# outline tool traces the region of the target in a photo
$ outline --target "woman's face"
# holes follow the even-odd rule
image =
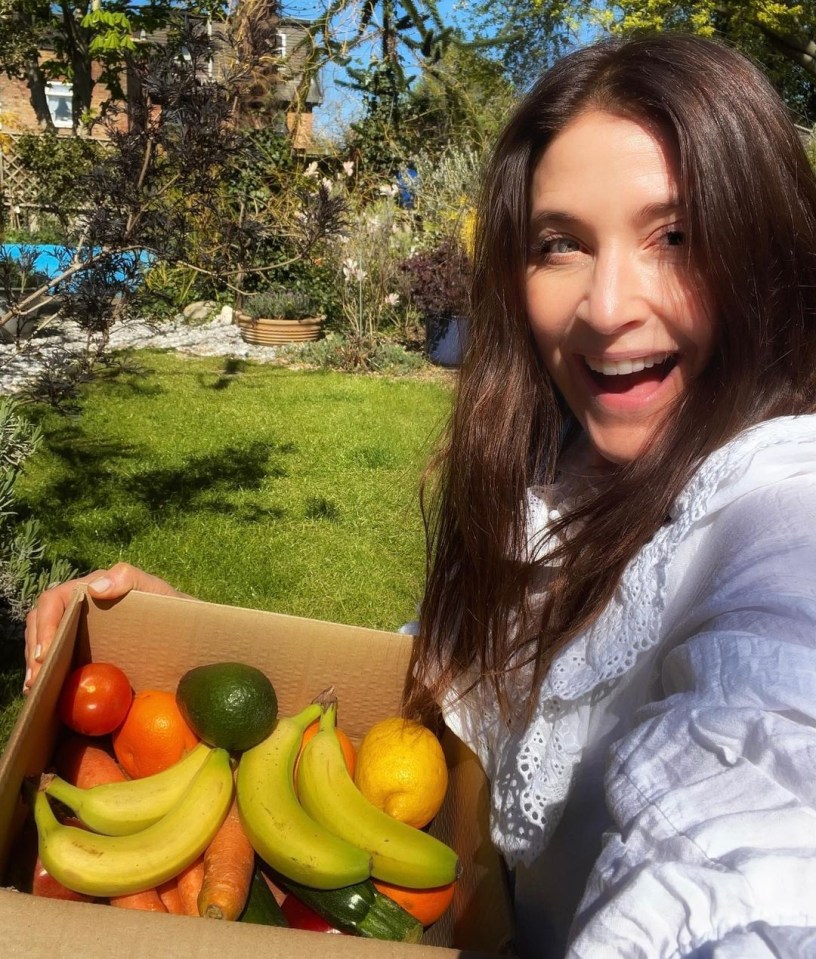
[[[713,350],[714,330],[706,297],[694,286],[687,267],[686,227],[672,157],[665,142],[637,122],[600,111],[588,111],[570,122],[545,151],[534,171],[531,195],[530,247],[526,283],[527,314],[541,358],[597,453],[605,460],[619,465],[636,458],[661,424],[665,411],[707,364]]]

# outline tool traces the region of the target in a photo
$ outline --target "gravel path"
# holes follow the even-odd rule
[[[275,360],[278,354],[278,347],[255,346],[247,343],[241,338],[239,328],[232,321],[232,311],[226,307],[210,321],[192,325],[181,316],[156,324],[139,321],[130,321],[116,325],[111,333],[110,345],[112,349],[153,347],[202,356],[227,356],[267,362]],[[85,336],[75,324],[64,323],[53,335],[37,337],[35,349],[18,352],[14,344],[0,343],[0,395],[9,395],[18,391],[44,368],[49,357],[65,352],[82,353]]]

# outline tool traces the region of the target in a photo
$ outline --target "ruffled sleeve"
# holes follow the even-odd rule
[[[690,571],[686,611],[675,625],[662,668],[664,698],[639,711],[636,725],[611,750],[606,781],[607,801],[614,823],[591,875],[572,932],[569,958],[625,957],[718,959],[816,956],[816,485],[812,475],[794,476],[737,498],[716,514],[717,534],[701,568]]]

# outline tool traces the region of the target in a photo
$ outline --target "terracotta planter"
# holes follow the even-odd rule
[[[322,332],[323,316],[301,319],[253,318],[241,313],[236,313],[235,320],[245,341],[252,344],[274,346],[294,342],[303,342],[317,340]]]

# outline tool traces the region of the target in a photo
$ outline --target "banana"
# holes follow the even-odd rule
[[[98,833],[113,836],[120,836],[138,832],[161,819],[180,800],[196,773],[200,770],[212,750],[205,743],[200,743],[174,765],[159,773],[139,779],[103,784],[85,789],[78,788],[58,776],[43,776],[43,789],[51,797],[68,806],[85,826]]]
[[[177,804],[157,822],[139,832],[124,836],[106,836],[58,823],[45,792],[38,790],[34,799],[34,815],[39,835],[39,855],[47,871],[67,888],[92,896],[117,896],[142,891],[170,879],[200,856],[212,840],[226,816],[232,800],[233,778],[228,751],[216,747],[210,751],[204,763]]]
[[[334,727],[336,703],[328,706],[320,719],[320,731],[308,742],[300,759],[297,782],[300,801],[308,813],[336,835],[367,850],[372,855],[372,876],[387,882],[412,888],[426,888],[448,884],[458,877],[460,860],[451,848],[423,831],[396,820],[370,803],[357,787],[348,773]]]
[[[322,714],[322,706],[314,703],[292,717],[280,717],[273,731],[264,741],[242,753],[239,760],[236,785],[239,814],[246,833],[256,851],[265,862],[287,878],[317,889],[333,889],[362,881],[370,876],[370,856],[360,848],[344,841],[320,825],[302,809],[294,789],[294,770],[304,729]]]

